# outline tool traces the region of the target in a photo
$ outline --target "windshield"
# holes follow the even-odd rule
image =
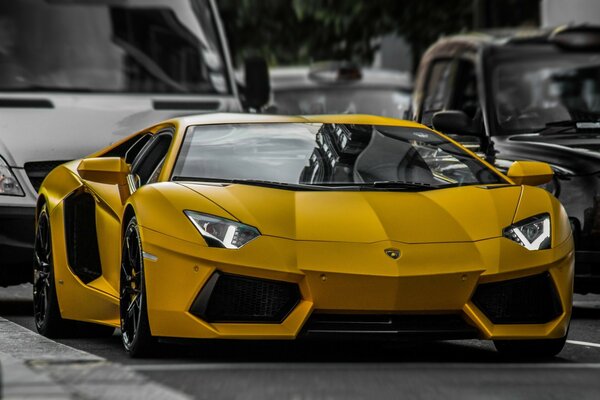
[[[458,186],[462,185],[506,183],[502,178],[466,152],[431,131],[415,128],[383,126],[306,123],[275,124],[234,124],[199,126],[190,127],[187,132],[173,172],[173,180],[257,180],[287,184],[318,185],[363,186],[401,182],[432,187]]]
[[[274,102],[278,113],[290,115],[325,114],[334,114],[351,113],[370,114],[400,118],[404,116],[404,111],[409,108],[410,100],[410,95],[401,91],[388,88],[357,88],[321,87],[313,89],[290,89],[274,91]]]
[[[600,117],[600,53],[570,53],[554,51],[547,51],[540,53],[539,49],[526,55],[514,56],[499,62],[492,75],[497,121],[503,133],[533,132],[541,130],[549,123],[568,121],[597,121]]]
[[[225,93],[229,91],[221,46],[209,0],[13,0],[0,2],[0,91],[71,91],[149,93]]]

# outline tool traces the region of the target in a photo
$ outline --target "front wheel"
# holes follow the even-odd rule
[[[134,216],[127,224],[123,237],[121,259],[120,286],[120,320],[122,335],[122,342],[125,349],[131,357],[143,357],[149,355],[156,347],[156,343],[151,334],[148,320],[142,245],[136,218]]]
[[[499,353],[514,357],[525,358],[549,358],[555,356],[561,352],[566,342],[567,334],[564,337],[556,339],[521,340],[495,340],[494,345]]]

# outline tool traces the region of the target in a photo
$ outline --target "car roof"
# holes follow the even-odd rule
[[[320,115],[289,116],[283,115],[259,114],[239,113],[217,113],[213,114],[204,114],[175,118],[165,123],[172,121],[181,126],[224,124],[270,123],[328,123],[351,124],[384,125],[431,129],[423,125],[411,121],[372,115],[360,114],[342,114]]]
[[[520,28],[514,28],[492,29],[448,36],[442,38],[432,45],[427,52],[426,56],[431,56],[431,53],[443,52],[450,50],[456,50],[456,47],[469,48],[475,50],[485,47],[493,47],[514,46],[530,44],[552,44],[554,35],[569,32],[598,31],[600,27],[593,25],[564,25],[559,27],[537,28],[528,27]]]
[[[321,88],[347,86],[351,85],[354,87],[376,87],[389,88],[390,86],[408,91],[412,89],[412,80],[411,73],[392,70],[371,68],[360,68],[361,79],[337,81],[321,81],[310,78],[311,67],[305,66],[296,66],[294,67],[278,67],[270,69],[271,86],[274,91],[297,88]]]

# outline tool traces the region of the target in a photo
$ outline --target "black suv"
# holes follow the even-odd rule
[[[575,291],[579,293],[600,293],[600,27],[573,26],[549,30],[540,30],[525,32],[506,31],[489,34],[461,35],[442,39],[433,45],[422,58],[416,79],[412,105],[413,119],[452,136],[472,147],[501,169],[506,170],[514,160],[531,160],[548,162],[556,173],[553,182],[544,186],[561,200],[570,218],[576,245]]]

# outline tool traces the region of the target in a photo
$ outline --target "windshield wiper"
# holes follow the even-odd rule
[[[439,186],[426,183],[415,182],[407,181],[377,181],[369,183],[361,183],[361,185],[366,186],[377,188],[402,189],[430,190],[439,188]],[[450,186],[452,185],[444,185],[444,187]]]
[[[352,186],[333,186],[314,184],[290,183],[272,181],[266,180],[244,179],[233,179],[211,178],[194,177],[184,176],[174,176],[171,180],[179,182],[183,181],[202,182],[212,183],[235,184],[240,184],[274,188],[281,188],[286,189],[314,191],[319,190],[348,189],[352,189]]]
[[[542,135],[549,135],[558,134],[574,129],[579,132],[588,130],[592,130],[596,131],[600,130],[600,121],[592,120],[565,120],[561,121],[554,121],[547,123],[545,127],[536,132]]]
[[[227,184],[241,184],[277,188],[300,190],[360,190],[365,188],[388,189],[415,190],[431,190],[441,188],[439,186],[423,183],[404,181],[380,181],[361,183],[356,182],[342,183],[327,183],[327,182],[312,184],[278,182],[266,180],[246,179],[207,178],[201,177],[179,176],[173,176],[172,181],[180,182],[184,181]],[[450,184],[442,187],[450,187],[455,185]]]

